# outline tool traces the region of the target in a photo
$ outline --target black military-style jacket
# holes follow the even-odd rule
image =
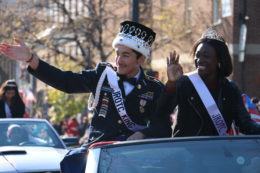
[[[95,69],[81,71],[76,73],[71,71],[62,71],[40,60],[39,66],[36,70],[32,70],[29,66],[28,71],[37,78],[49,85],[57,89],[67,93],[82,93],[91,92],[95,94],[98,81],[102,73],[107,66],[112,66],[108,63],[99,63]],[[164,85],[160,81],[152,77],[145,75],[141,70],[141,74],[133,90],[126,96],[121,86],[125,108],[128,115],[132,120],[134,122],[138,124],[147,126],[149,122],[155,120],[153,113],[154,113],[158,98]],[[112,89],[109,85],[107,79],[105,79],[102,86],[98,103],[96,109],[94,110],[94,114],[90,128],[90,140],[92,141],[98,138],[99,140],[114,140],[117,136],[124,135],[128,136],[134,133],[127,128],[117,112],[112,96]],[[123,85],[119,80],[119,86]],[[142,133],[146,133],[144,129]]]
[[[177,137],[194,136],[212,136],[218,135],[217,131],[208,113],[195,88],[187,76],[183,75],[180,79],[177,84],[176,91],[173,95],[169,94],[165,91],[161,94],[157,108],[157,114],[160,114],[160,124],[151,125],[149,129],[151,130],[150,133],[154,133],[159,128],[161,133],[167,134],[169,135],[172,130],[171,125],[168,118],[178,104],[178,112],[175,118],[175,121],[172,127],[173,131],[172,135]],[[250,118],[250,116],[244,106],[239,88],[237,87],[235,83],[224,78],[220,81],[219,86],[215,89],[209,89],[209,90],[219,109],[225,121],[229,131],[232,122],[235,121],[241,132],[245,134],[260,134],[260,126]]]

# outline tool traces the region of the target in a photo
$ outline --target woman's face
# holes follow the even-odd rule
[[[5,96],[6,100],[10,100],[14,97],[16,93],[14,89],[10,89],[5,92]]]
[[[216,79],[218,70],[218,58],[215,50],[210,44],[206,43],[200,43],[197,48],[195,54],[195,59],[196,67],[198,71],[199,74],[203,79],[208,80]]]

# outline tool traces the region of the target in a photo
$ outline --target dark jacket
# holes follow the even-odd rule
[[[23,118],[25,111],[25,106],[22,102],[21,104],[17,104],[13,105],[10,107],[12,115],[12,118]],[[5,106],[5,102],[2,100],[0,100],[0,118],[6,118]]]
[[[76,73],[69,71],[62,71],[40,60],[39,66],[36,71],[32,70],[29,66],[28,71],[36,77],[47,84],[57,89],[67,93],[82,93],[91,92],[95,95],[97,84],[102,73],[107,66],[112,66],[108,63],[99,63],[95,69],[81,71]],[[102,86],[98,104],[94,112],[90,128],[90,139],[91,141],[99,138],[99,140],[114,140],[118,136],[123,135],[130,136],[133,132],[127,129],[127,128],[122,121],[115,107],[112,96],[112,91],[106,78]],[[156,103],[163,87],[162,83],[156,79],[145,75],[142,71],[135,87],[129,95],[125,96],[122,90],[125,107],[129,117],[136,123],[140,125],[148,125],[152,119],[152,115],[155,111]],[[119,87],[123,84],[119,82]]]
[[[183,76],[178,82],[175,94],[169,95],[164,91],[160,97],[159,102],[158,108],[156,112],[160,115],[161,120],[158,122],[164,122],[164,124],[154,124],[150,133],[153,133],[156,129],[160,128],[162,135],[169,136],[172,130],[169,120],[170,115],[178,104],[178,111],[177,116],[173,125],[173,136],[199,136],[218,135],[217,131],[206,109],[193,85],[187,76]],[[238,88],[233,82],[223,79],[217,88],[212,90],[209,90],[213,97],[222,115],[226,122],[229,131],[232,121],[235,121],[239,128],[242,133],[249,134],[260,134],[260,126],[255,123],[250,117],[244,106],[242,99],[240,90]]]

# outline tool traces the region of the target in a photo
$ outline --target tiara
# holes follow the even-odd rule
[[[223,42],[225,42],[223,38],[217,33],[217,31],[212,28],[208,28],[202,35],[201,38],[204,38],[216,40]]]

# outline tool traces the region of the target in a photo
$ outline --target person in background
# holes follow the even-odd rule
[[[33,118],[38,119],[42,119],[43,118],[42,113],[41,111],[36,111],[36,112],[33,117]]]
[[[90,110],[87,115],[88,116],[84,116],[85,122],[83,129],[84,129],[82,137],[81,135],[79,139],[79,144],[81,144],[81,145],[87,142],[85,141],[88,141],[90,132],[90,127],[89,129],[92,120],[93,114],[92,110],[91,112]]]
[[[76,120],[76,118],[72,117],[71,117],[68,122],[67,128],[66,131],[66,136],[78,136],[78,124]]]
[[[103,141],[109,141],[114,140],[121,141],[125,140],[132,135],[141,135],[146,134],[146,129],[149,125],[151,121],[155,120],[153,115],[160,93],[164,85],[157,79],[144,74],[142,66],[147,58],[150,57],[152,44],[155,39],[156,33],[151,29],[141,24],[131,21],[125,21],[120,24],[122,28],[113,41],[112,46],[115,51],[115,58],[116,66],[110,63],[102,62],[97,65],[95,69],[84,70],[76,73],[71,71],[63,71],[43,61],[39,57],[32,53],[26,45],[18,40],[15,40],[19,45],[0,44],[0,52],[11,59],[27,62],[29,64],[28,71],[37,78],[49,85],[66,93],[92,93],[93,97],[93,101],[90,108],[94,113],[90,127],[90,131],[88,143],[81,148],[71,150],[65,157],[61,163],[61,168],[62,172],[84,172],[85,166],[85,162],[86,148],[92,143]]]
[[[39,139],[40,139],[49,144],[52,144],[53,142],[53,141],[49,134],[48,135],[48,130],[45,128],[41,128],[38,135]]]
[[[61,127],[62,126],[62,122],[55,119],[56,118],[51,118],[50,121],[52,125],[57,132],[59,136],[62,136],[63,135]]]
[[[68,127],[68,124],[70,117],[69,115],[65,115],[64,119],[60,122],[61,132],[61,134],[62,136],[66,136],[66,132]]]
[[[7,80],[1,85],[0,92],[0,118],[23,118],[25,113],[25,105],[22,100],[19,93],[17,84],[16,83],[14,80]]]
[[[89,122],[88,116],[86,115],[84,115],[82,119],[82,121],[79,125],[79,127],[78,134],[79,138],[83,137],[87,128],[89,128],[90,123]]]
[[[199,136],[226,136],[230,129],[232,122],[235,121],[241,132],[245,134],[260,134],[260,125],[251,119],[243,103],[241,92],[235,83],[226,78],[232,73],[232,63],[230,54],[227,45],[222,37],[213,29],[208,29],[194,45],[192,52],[192,56],[194,59],[195,71],[183,75],[182,67],[179,63],[179,56],[175,51],[171,52],[169,57],[167,60],[167,74],[168,80],[159,100],[157,110],[157,114],[160,115],[161,120],[149,127],[154,130],[149,132],[155,134],[160,128],[160,132],[170,134],[174,137]],[[172,128],[171,130],[170,116],[176,106],[178,106],[178,111]]]
[[[15,124],[13,124],[9,126],[7,132],[8,141],[9,141],[11,145],[19,145],[23,143],[29,142],[29,135],[26,130],[19,125]]]

